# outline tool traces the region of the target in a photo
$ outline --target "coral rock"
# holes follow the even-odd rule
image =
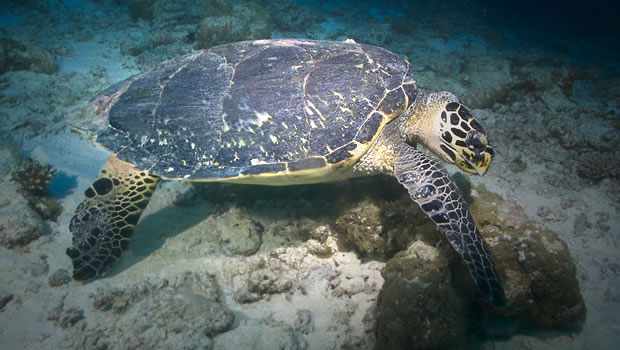
[[[53,74],[58,72],[59,67],[50,53],[42,49],[30,44],[23,43],[17,40],[0,38],[0,74],[10,71],[31,71],[36,73]]]
[[[50,166],[52,165],[43,165],[36,161],[30,158],[25,158],[21,166],[12,172],[11,176],[11,180],[19,184],[24,191],[31,194],[40,194],[47,191],[51,180],[56,176],[57,171]]]
[[[130,0],[127,5],[130,11],[130,15],[133,20],[136,21],[141,18],[145,20],[153,20],[153,6],[154,0]]]
[[[241,3],[223,4],[220,6],[210,7],[207,11],[206,15],[197,28],[196,40],[201,48],[208,48],[217,45],[238,41],[256,39],[263,39],[270,38],[273,28],[273,24],[270,15],[263,7],[258,4],[249,2],[239,2]],[[220,5],[221,1],[215,3]]]
[[[585,319],[586,311],[576,276],[576,270],[566,245],[555,233],[545,229],[527,217],[521,207],[480,186],[472,194],[473,200],[470,209],[492,253],[502,280],[508,303],[504,310],[495,309],[478,291],[461,261],[450,245],[444,241],[438,249],[430,236],[417,235],[418,239],[405,251],[397,253],[387,264],[382,273],[385,279],[377,304],[379,318],[376,325],[377,349],[398,349],[455,348],[466,346],[465,331],[470,328],[478,328],[488,336],[510,336],[532,325],[572,330],[582,325]],[[476,307],[475,314],[468,314],[463,306],[477,304],[484,307]],[[494,320],[481,324],[477,324],[484,319]]]
[[[25,198],[18,193],[10,190],[7,182],[3,187],[7,198],[12,198],[11,201],[0,207],[0,245],[9,248],[13,248],[26,245],[40,237],[46,230],[40,215],[31,208]]]
[[[315,20],[311,11],[309,8],[298,6],[293,0],[263,0],[261,3],[269,13],[273,15],[272,17],[276,27],[283,31],[304,32]]]
[[[474,202],[470,209],[493,254],[495,262],[502,276],[508,304],[502,315],[514,318],[526,323],[532,322],[542,326],[569,329],[581,326],[585,319],[586,309],[576,276],[576,269],[566,245],[555,233],[542,227],[534,221],[528,219],[522,208],[512,202],[504,200],[498,195],[487,191],[483,186],[479,186],[474,194]]]
[[[229,255],[250,255],[256,253],[262,244],[261,235],[264,230],[260,223],[247,217],[236,207],[220,215],[215,217],[214,230],[210,236],[218,240],[224,252]]]
[[[417,238],[436,243],[439,238],[435,226],[421,209],[413,202],[398,183],[398,200],[388,201],[372,199],[363,200],[353,203],[353,206],[345,211],[336,218],[334,229],[344,236],[346,242],[354,245],[358,252],[388,258],[397,252],[406,248],[410,242]]]
[[[212,342],[210,337],[228,330],[234,322],[234,313],[219,300],[219,287],[215,278],[208,275],[188,272],[171,282],[160,280],[154,283],[149,282],[123,289],[102,288],[93,295],[95,306],[99,311],[90,317],[107,318],[105,311],[110,310],[115,313],[109,316],[114,319],[113,326],[103,326],[89,328],[79,348],[88,348],[87,344],[97,344],[104,348],[178,348],[180,343],[189,349],[210,349]]]
[[[455,345],[464,335],[464,323],[462,317],[461,302],[450,282],[451,275],[447,260],[438,249],[416,240],[408,249],[395,255],[387,264],[383,272],[385,283],[378,299],[378,319],[375,331],[377,340],[376,349],[433,349]]]
[[[576,171],[579,176],[583,178],[595,181],[599,181],[606,178],[620,180],[620,153],[614,152],[597,152],[593,151],[591,152],[587,152],[581,153],[576,163]]]

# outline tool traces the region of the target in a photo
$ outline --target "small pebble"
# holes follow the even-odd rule
[[[32,276],[37,277],[45,275],[49,272],[49,266],[45,258],[41,257],[41,259],[37,261],[32,263],[29,267],[30,272]]]
[[[313,330],[312,323],[312,315],[310,310],[305,309],[301,309],[296,312],[297,317],[294,324],[295,328],[303,334],[308,334]]]
[[[551,211],[549,207],[544,206],[540,206],[537,211],[537,215],[540,217],[547,217]]]
[[[0,293],[0,311],[4,308],[6,304],[13,300],[14,296],[11,294],[6,293],[2,293],[1,295]]]
[[[66,269],[58,269],[49,277],[48,281],[50,286],[55,287],[63,285],[71,281],[71,277]]]
[[[584,234],[587,229],[588,225],[586,214],[582,213],[575,218],[574,225],[574,232],[575,236],[580,236]]]
[[[575,201],[571,199],[564,199],[560,204],[561,208],[563,209],[567,209],[573,207]]]

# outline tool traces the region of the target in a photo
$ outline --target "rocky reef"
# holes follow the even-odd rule
[[[259,4],[252,2],[229,2],[225,0],[217,0],[210,3],[205,12],[205,16],[197,27],[196,36],[196,40],[200,48],[208,48],[212,46],[238,41],[254,39],[261,39],[270,38],[274,26],[269,13]]]
[[[18,184],[24,197],[33,209],[39,213],[44,220],[55,220],[63,209],[58,202],[50,193],[49,188],[51,181],[57,174],[57,170],[53,169],[51,165],[47,164],[42,164],[28,157],[23,160],[20,166],[11,172],[11,181]]]
[[[576,276],[576,269],[565,243],[553,232],[528,219],[522,208],[481,186],[472,191],[473,203],[470,208],[483,235],[492,252],[504,286],[508,303],[505,309],[499,310],[494,308],[478,294],[466,269],[444,239],[416,240],[404,251],[390,259],[382,273],[386,281],[378,299],[378,318],[376,332],[378,349],[410,349],[413,343],[419,349],[453,348],[458,344],[463,347],[462,336],[472,329],[479,328],[478,335],[491,336],[511,336],[534,325],[541,327],[574,331],[585,322],[586,310]]]
[[[11,39],[4,38],[0,38],[0,74],[10,71],[29,71],[37,73],[49,74],[53,74],[57,72],[59,68],[52,55],[47,51],[35,45]]]
[[[0,189],[4,195],[0,199],[0,245],[10,249],[14,249],[25,246],[40,237],[48,231],[40,215],[34,210],[26,199],[7,181],[0,181]]]
[[[212,348],[212,342],[210,338],[229,329],[236,318],[231,310],[220,301],[220,290],[213,276],[190,272],[178,276],[175,280],[157,279],[129,286],[123,289],[102,287],[90,295],[92,306],[98,313],[100,318],[111,318],[116,320],[113,327],[102,329],[97,327],[97,321],[91,326],[85,324],[84,335],[75,345],[82,348],[101,348],[114,347],[120,344],[124,347],[137,348],[141,347],[156,348],[176,348],[179,343],[185,344],[185,348]],[[59,301],[59,306],[50,310],[47,318],[63,320],[67,314],[83,314],[82,310],[74,310],[63,301]]]
[[[49,231],[44,220],[55,220],[62,210],[61,204],[49,193],[48,188],[51,179],[56,175],[56,171],[50,165],[43,165],[29,158],[25,158],[19,166],[14,153],[15,150],[9,151],[5,148],[0,147],[0,153],[4,153],[7,164],[14,168],[12,170],[4,169],[8,174],[0,174],[0,215],[0,246],[12,249],[19,249],[36,240]]]
[[[613,151],[592,151],[581,154],[577,160],[576,167],[576,172],[580,177],[597,182],[604,179],[620,180],[620,154]]]

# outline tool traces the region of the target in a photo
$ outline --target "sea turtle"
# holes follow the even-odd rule
[[[408,191],[411,197],[429,216],[464,260],[475,283],[494,305],[505,305],[505,296],[489,251],[456,185],[436,159],[415,148],[419,142],[442,159],[469,173],[483,175],[491,163],[493,150],[482,127],[459,98],[448,92],[431,92],[417,87],[409,63],[395,54],[378,47],[347,41],[341,42],[285,39],[237,42],[195,52],[164,62],[145,72],[132,77],[102,92],[82,112],[83,120],[74,126],[94,133],[94,142],[110,151],[111,155],[94,182],[85,192],[86,199],[78,206],[70,223],[73,246],[65,251],[72,260],[75,280],[86,280],[104,273],[127,249],[133,232],[160,179],[256,184],[276,186],[325,182],[376,174],[392,174]]]

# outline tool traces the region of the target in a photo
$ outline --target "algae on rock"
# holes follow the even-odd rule
[[[31,44],[24,43],[13,39],[0,38],[0,74],[10,71],[31,71],[37,73],[50,74],[55,74],[59,68],[57,63],[50,53],[42,49]]]
[[[271,37],[271,33],[273,29],[273,23],[269,14],[261,5],[251,2],[239,2],[229,3],[225,1],[215,1],[213,5],[207,8],[205,16],[198,26],[195,39],[198,43],[199,47],[204,49],[214,46],[232,42],[256,39],[267,39]]]
[[[527,218],[522,208],[513,202],[504,200],[497,194],[487,191],[484,186],[479,186],[474,193],[475,202],[470,208],[485,239],[489,244],[498,268],[501,272],[508,302],[506,310],[501,313],[502,316],[513,317],[523,322],[532,322],[541,326],[565,329],[574,329],[582,325],[585,320],[586,311],[576,275],[576,268],[566,244],[553,232],[542,227],[537,223]]]
[[[475,328],[482,329],[481,335],[492,330],[493,335],[511,336],[532,325],[571,331],[582,325],[585,319],[586,309],[576,276],[576,269],[565,243],[553,232],[545,229],[527,217],[519,206],[480,186],[472,192],[473,200],[470,209],[492,253],[506,293],[507,305],[503,310],[494,309],[478,292],[465,267],[444,238],[438,249],[434,242],[423,239],[414,241],[407,250],[399,253],[389,260],[382,274],[386,280],[378,300],[378,319],[376,328],[377,348],[403,349],[454,348],[463,345],[465,331]],[[510,326],[500,329],[484,322],[488,318],[505,321]]]
[[[382,274],[386,280],[378,299],[378,317],[375,333],[377,340],[376,349],[432,349],[455,346],[463,341],[465,330],[462,302],[450,282],[451,274],[447,259],[440,250],[421,241],[414,241],[408,249],[395,255],[387,264]]]

